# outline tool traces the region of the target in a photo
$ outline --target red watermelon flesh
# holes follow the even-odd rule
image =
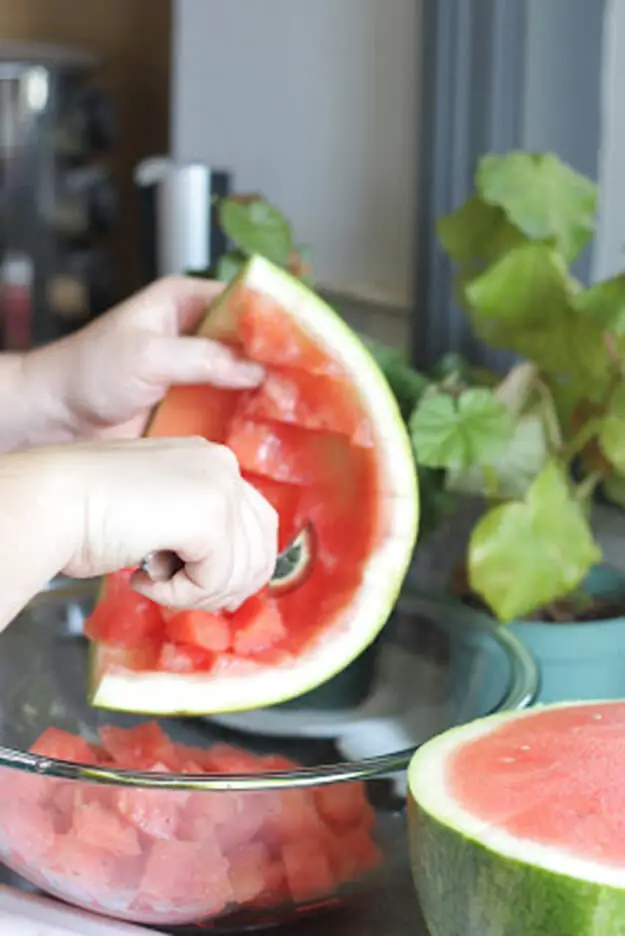
[[[595,704],[589,703],[537,710],[501,724],[493,730],[462,745],[448,758],[446,768],[446,787],[458,805],[475,817],[519,839],[569,852],[572,856],[622,868],[625,864],[625,795],[622,778],[625,773],[625,702]]]
[[[265,383],[253,391],[227,391],[210,387],[173,387],[155,412],[147,433],[154,437],[197,435],[228,446],[236,453],[243,476],[271,502],[279,516],[279,548],[284,551],[299,534],[306,537],[296,574],[275,582],[237,615],[193,611],[174,615],[132,594],[129,570],[108,576],[99,602],[85,626],[85,634],[96,644],[92,703],[107,708],[166,714],[175,697],[183,700],[175,711],[219,711],[233,704],[249,708],[280,702],[323,681],[311,662],[311,675],[292,682],[282,694],[283,680],[273,678],[272,670],[289,672],[315,658],[327,635],[355,632],[349,662],[371,642],[392,610],[392,596],[387,608],[363,597],[378,589],[385,593],[402,580],[402,552],[408,562],[414,538],[410,519],[416,509],[406,471],[413,472],[413,461],[403,423],[386,388],[380,389],[382,413],[363,391],[364,369],[376,370],[374,363],[335,349],[331,340],[326,348],[312,339],[293,311],[244,279],[229,296],[223,334],[212,334],[211,318],[227,308],[217,306],[199,331],[226,341],[237,351],[267,368]],[[201,676],[204,695],[181,679],[164,681],[171,691],[155,692],[152,673]],[[367,578],[375,557],[382,565],[388,544],[398,547],[389,569]],[[243,683],[248,675],[253,688],[233,695],[234,703],[220,690],[230,679]],[[334,342],[359,345],[357,338],[342,333]],[[337,662],[328,649],[328,678]],[[393,459],[385,447],[396,445],[397,457]],[[372,373],[372,386],[381,378]],[[143,658],[132,651],[143,648]]]
[[[287,842],[280,848],[287,882],[292,901],[297,904],[305,904],[327,895],[332,892],[336,885],[329,858],[323,840],[312,836]]]
[[[372,835],[373,813],[363,784],[351,782],[314,789],[282,789],[213,792],[148,789],[132,786],[105,786],[35,776],[38,786],[21,785],[24,774],[0,770],[0,852],[5,862],[37,886],[97,912],[155,925],[208,919],[241,910],[271,913],[328,899],[378,866],[382,857]],[[32,750],[61,753],[74,762],[82,751],[86,763],[162,772],[241,774],[296,770],[299,764],[279,755],[259,756],[225,743],[206,749],[173,743],[156,722],[148,722],[127,730],[109,724],[100,728],[100,745],[88,744],[81,738],[51,727],[33,745]]]

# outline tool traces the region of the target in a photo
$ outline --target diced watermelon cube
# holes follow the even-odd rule
[[[206,672],[212,670],[215,664],[215,654],[199,647],[189,644],[178,644],[171,642],[166,642],[161,646],[158,662],[158,669],[165,671],[177,673],[189,673],[201,671]]]
[[[353,781],[318,787],[314,792],[316,807],[323,820],[336,830],[343,831],[356,826],[364,824],[369,828],[374,820],[373,811],[368,801],[364,785],[360,782]]]
[[[157,668],[161,645],[157,642],[149,642],[142,646],[133,649],[102,644],[98,648],[98,671],[105,668],[109,673],[120,672],[126,673],[129,669],[137,672],[153,670]]]
[[[264,770],[268,771],[283,772],[290,772],[299,769],[300,766],[293,760],[281,755],[264,755],[259,760]]]
[[[190,795],[185,791],[176,791],[128,787],[119,790],[116,800],[116,807],[119,814],[134,827],[153,839],[171,840],[178,837],[182,812]]]
[[[237,337],[242,344],[245,356],[264,364],[298,367],[316,373],[329,373],[336,367],[322,349],[313,342],[271,297],[247,289],[240,299],[240,310],[237,325]]]
[[[344,445],[351,446],[340,436],[331,436],[296,426],[272,422],[258,422],[240,419],[232,421],[227,443],[237,457],[241,470],[246,473],[252,473],[295,485],[313,485],[326,479],[331,468],[328,463],[328,456],[333,448],[328,439],[342,439]]]
[[[179,837],[184,840],[195,841],[203,841],[219,835],[218,827],[228,829],[231,822],[234,829],[239,818],[240,807],[237,793],[230,791],[200,792],[192,792],[180,820]]]
[[[160,902],[175,902],[180,911],[185,907],[199,910],[206,915],[219,913],[233,898],[232,890],[228,877],[228,864],[214,841],[190,842],[172,840],[154,842],[150,850],[140,888],[141,894]]]
[[[188,610],[179,612],[167,617],[166,632],[167,639],[177,644],[191,645],[213,653],[223,652],[229,649],[231,643],[230,628],[227,620],[221,615],[201,610]]]
[[[12,852],[28,865],[38,863],[55,845],[57,837],[53,813],[36,802],[27,800],[15,800],[10,802],[3,802],[0,807],[0,841],[5,848]]]
[[[96,757],[98,764],[105,765],[109,765],[109,766],[113,763],[113,759],[109,753],[101,745],[93,744],[91,746]]]
[[[7,768],[0,768],[0,810],[17,799],[43,804],[51,798],[55,790],[55,786],[59,781],[49,776],[41,776]]]
[[[258,756],[241,748],[219,742],[206,752],[205,764],[207,770],[217,773],[235,774],[258,773],[264,769]]]
[[[262,870],[264,881],[263,890],[254,898],[248,901],[248,907],[270,908],[274,910],[282,904],[290,903],[290,895],[287,883],[285,871],[281,856],[273,856],[271,862],[262,866]]]
[[[48,757],[54,760],[70,761],[79,764],[96,764],[97,760],[94,750],[85,740],[78,735],[74,735],[59,728],[47,728],[30,747],[31,754],[38,754],[42,757]]]
[[[39,737],[30,748],[31,753],[52,759],[91,765],[96,765],[97,759],[94,750],[85,740],[78,736],[54,727],[48,727]]]
[[[383,858],[381,851],[371,837],[367,829],[361,826],[350,830],[341,835],[328,832],[324,837],[324,841],[334,875],[338,884],[347,884],[372,871],[381,865]]]
[[[127,729],[111,725],[101,726],[100,733],[101,745],[117,765],[123,768],[140,770],[149,769],[157,762],[165,764],[170,771],[178,768],[179,761],[174,744],[156,721],[148,721]]]
[[[210,749],[200,748],[200,747],[177,743],[175,746],[176,754],[179,763],[183,768],[185,764],[196,763],[200,768],[200,772],[207,773],[211,772]]]
[[[142,851],[136,829],[130,825],[121,821],[115,813],[105,808],[102,804],[96,801],[77,805],[73,815],[73,832],[80,841],[103,848],[118,855],[137,856]]]
[[[74,811],[84,805],[97,804],[104,809],[112,808],[114,804],[115,790],[109,786],[76,781],[57,781],[51,801],[51,805],[56,813],[56,826],[60,831],[68,832],[73,825]]]
[[[204,791],[191,794],[181,820],[179,833],[181,837],[194,841],[201,841],[212,834],[216,835],[223,851],[229,854],[240,845],[248,843],[261,830],[266,815],[276,796],[273,791],[265,793],[225,791],[213,792]],[[225,744],[218,744],[204,753],[202,766],[209,773],[241,774],[262,772],[264,768],[256,756],[242,749]]]
[[[157,409],[153,416],[149,431],[151,437],[167,438],[197,436],[219,443],[224,443],[228,425],[235,411],[238,401],[238,392],[228,389],[223,389],[203,384],[170,386],[166,398]]]
[[[257,656],[270,649],[286,637],[287,633],[278,605],[275,601],[260,598],[252,595],[237,611],[231,618],[231,623],[233,630],[233,646],[235,653],[244,656]]]
[[[55,820],[55,826],[58,832],[63,833],[68,833],[72,827],[74,811],[78,801],[78,795],[81,784],[71,781],[58,781],[49,802],[49,806],[53,812]]]
[[[272,863],[272,858],[267,848],[261,842],[253,842],[239,846],[229,856],[229,880],[232,888],[234,901],[240,904],[245,904],[256,899],[264,891],[266,879],[266,870]]]
[[[290,841],[284,844],[281,848],[287,883],[294,904],[303,904],[329,895],[336,889],[336,882],[326,850],[323,843],[320,839],[311,836],[304,840]]]
[[[180,766],[180,772],[185,774],[194,775],[201,775],[205,773],[205,772],[200,764],[194,761],[183,761]],[[176,752],[179,754],[181,752]]]
[[[248,843],[261,832],[267,815],[274,809],[274,800],[280,796],[272,791],[263,792],[245,791],[219,791],[213,792],[204,791],[196,793],[191,793],[186,807],[180,817],[180,823],[178,827],[178,837],[184,840],[201,842],[215,835],[223,852],[229,855],[240,846]]]
[[[84,629],[86,636],[95,641],[129,649],[139,649],[150,643],[158,643],[163,639],[164,625],[159,606],[129,588],[125,590],[116,588],[111,597],[106,596],[103,600],[97,603],[92,613],[85,622]]]
[[[143,863],[142,856],[132,857],[117,855],[101,847],[81,840],[71,833],[57,836],[54,845],[42,869],[51,884],[61,888],[61,893],[66,893],[79,898],[88,896],[97,904],[105,908],[111,906],[128,904],[134,895],[139,882]]]
[[[314,375],[301,370],[282,370],[270,372],[261,386],[243,397],[237,414],[241,419],[283,422],[314,430],[344,434],[357,444],[373,445],[371,422],[364,414],[362,406],[351,384],[337,377]]]
[[[228,855],[240,845],[248,843],[263,830],[264,823],[272,802],[277,794],[269,791],[265,792],[244,791],[237,793],[231,793],[235,807],[233,814],[223,818],[216,824],[216,832],[222,848]]]
[[[116,858],[112,853],[90,843],[85,843],[72,834],[65,834],[57,837],[49,865],[52,870],[60,870],[70,877],[75,885],[81,885],[90,896],[99,896],[101,891],[110,890],[115,879]]]
[[[267,814],[263,826],[263,833],[268,842],[279,844],[292,841],[303,840],[310,836],[316,835],[319,830],[319,820],[311,791],[304,789],[289,789],[280,791],[278,795],[270,803],[270,809]]]

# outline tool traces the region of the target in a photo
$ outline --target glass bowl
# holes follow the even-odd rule
[[[406,857],[396,843],[404,840],[405,770],[416,746],[442,729],[497,710],[523,708],[531,703],[537,690],[537,669],[524,647],[506,630],[492,628],[478,616],[457,623],[437,601],[405,593],[375,646],[375,660],[358,705],[303,715],[284,706],[285,723],[275,716],[284,707],[239,716],[236,724],[208,719],[146,718],[93,709],[86,702],[87,643],[82,634],[83,619],[93,605],[97,582],[58,582],[36,598],[0,637],[0,858],[23,882],[70,903],[115,918],[197,934],[199,926],[224,932],[285,922],[299,914],[341,904],[360,889],[370,888]],[[107,753],[67,760],[60,739],[29,754],[32,745],[49,726],[78,735],[91,745],[104,743]],[[113,759],[120,747],[135,770],[118,769]]]

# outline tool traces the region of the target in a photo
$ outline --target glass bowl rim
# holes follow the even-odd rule
[[[374,778],[406,770],[419,745],[396,752],[353,761],[299,768],[291,771],[270,771],[236,774],[181,774],[173,772],[163,773],[117,769],[59,760],[0,745],[0,767],[61,780],[80,781],[97,784],[171,790],[236,791],[307,787]],[[507,688],[495,711],[501,713],[522,710],[534,703],[539,687],[539,669],[532,655],[519,638],[489,615],[470,608],[449,595],[428,593],[406,585],[395,607],[404,613],[463,614],[463,629],[472,634],[484,633],[502,649],[509,663],[510,670]],[[57,580],[33,599],[24,611],[48,598],[51,591],[56,593],[69,591],[77,597],[93,588],[94,580],[84,580],[80,583]]]

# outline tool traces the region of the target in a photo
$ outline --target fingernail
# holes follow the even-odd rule
[[[236,367],[237,375],[242,381],[249,382],[249,386],[256,386],[264,380],[266,373],[264,368],[259,364],[252,362],[237,362]]]
[[[266,372],[264,367],[257,362],[251,361],[244,361],[242,360],[238,362],[238,367],[251,378],[258,379],[262,379],[265,375]]]

